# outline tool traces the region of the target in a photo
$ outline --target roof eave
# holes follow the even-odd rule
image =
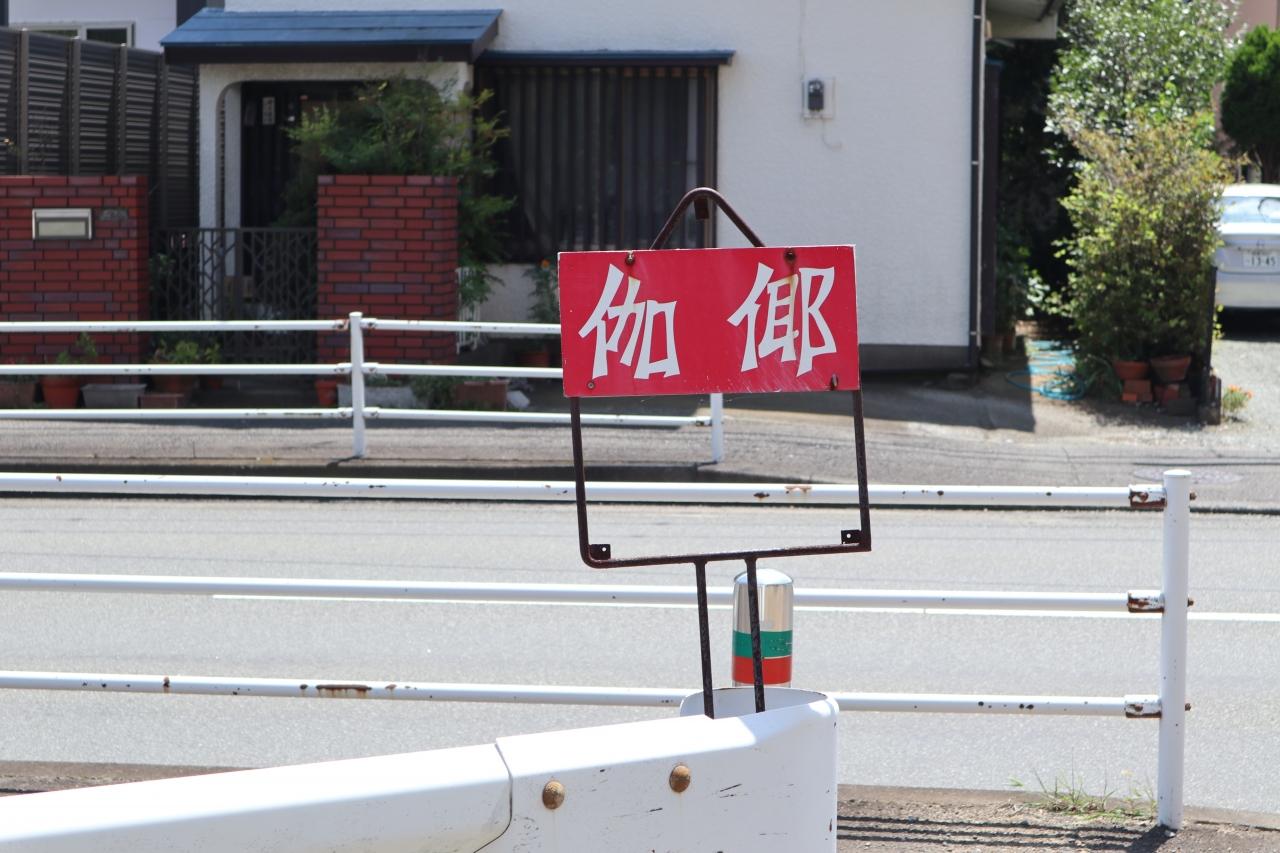
[[[285,45],[169,45],[164,48],[165,61],[174,64],[320,63],[357,62],[409,62],[432,61],[472,62],[480,53],[475,44],[469,41],[456,43],[407,44],[345,43],[326,44],[320,43]]]

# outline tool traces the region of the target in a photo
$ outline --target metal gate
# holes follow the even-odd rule
[[[314,228],[188,228],[162,231],[151,260],[152,318],[159,320],[276,320],[315,316],[317,237]],[[315,334],[310,332],[263,331],[225,336],[220,342],[224,353],[233,361],[283,363],[309,362],[315,358]]]

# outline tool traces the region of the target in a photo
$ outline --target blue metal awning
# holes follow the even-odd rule
[[[206,7],[160,41],[169,62],[179,63],[411,61],[473,61],[496,38],[500,10],[434,11],[335,11],[232,12]]]

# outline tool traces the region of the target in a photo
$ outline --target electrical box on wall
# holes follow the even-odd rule
[[[802,82],[802,117],[808,119],[816,118],[829,119],[835,117],[835,78],[807,77]]]

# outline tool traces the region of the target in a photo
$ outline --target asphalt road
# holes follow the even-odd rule
[[[297,677],[303,680],[492,682],[665,686],[698,685],[696,619],[692,608],[393,603],[10,593],[0,599],[0,641],[8,669],[93,672]],[[663,568],[594,572],[578,563],[572,506],[355,502],[0,500],[0,570],[594,583],[691,583],[688,570]],[[0,759],[260,766],[478,743],[501,735],[638,719],[668,713],[653,710],[9,691],[0,700]],[[1158,623],[1151,618],[1046,617],[800,610],[796,620],[796,686],[843,691],[979,692],[1084,695],[1156,694]],[[1280,812],[1280,601],[1280,517],[1200,515],[1193,518],[1192,596],[1187,802],[1196,805]],[[808,587],[1121,591],[1159,586],[1159,515],[1121,512],[934,512],[897,510],[874,514],[875,551],[869,555],[770,561]],[[1093,792],[1154,785],[1157,725],[1125,719],[843,714],[840,781],[844,783],[1001,789],[1013,778],[1032,786],[1076,773]],[[612,542],[618,557],[651,548],[828,540],[847,518],[827,508],[605,507],[593,508],[593,538]],[[729,612],[711,613],[718,683],[727,681]],[[726,585],[736,568],[713,566],[712,585]]]

